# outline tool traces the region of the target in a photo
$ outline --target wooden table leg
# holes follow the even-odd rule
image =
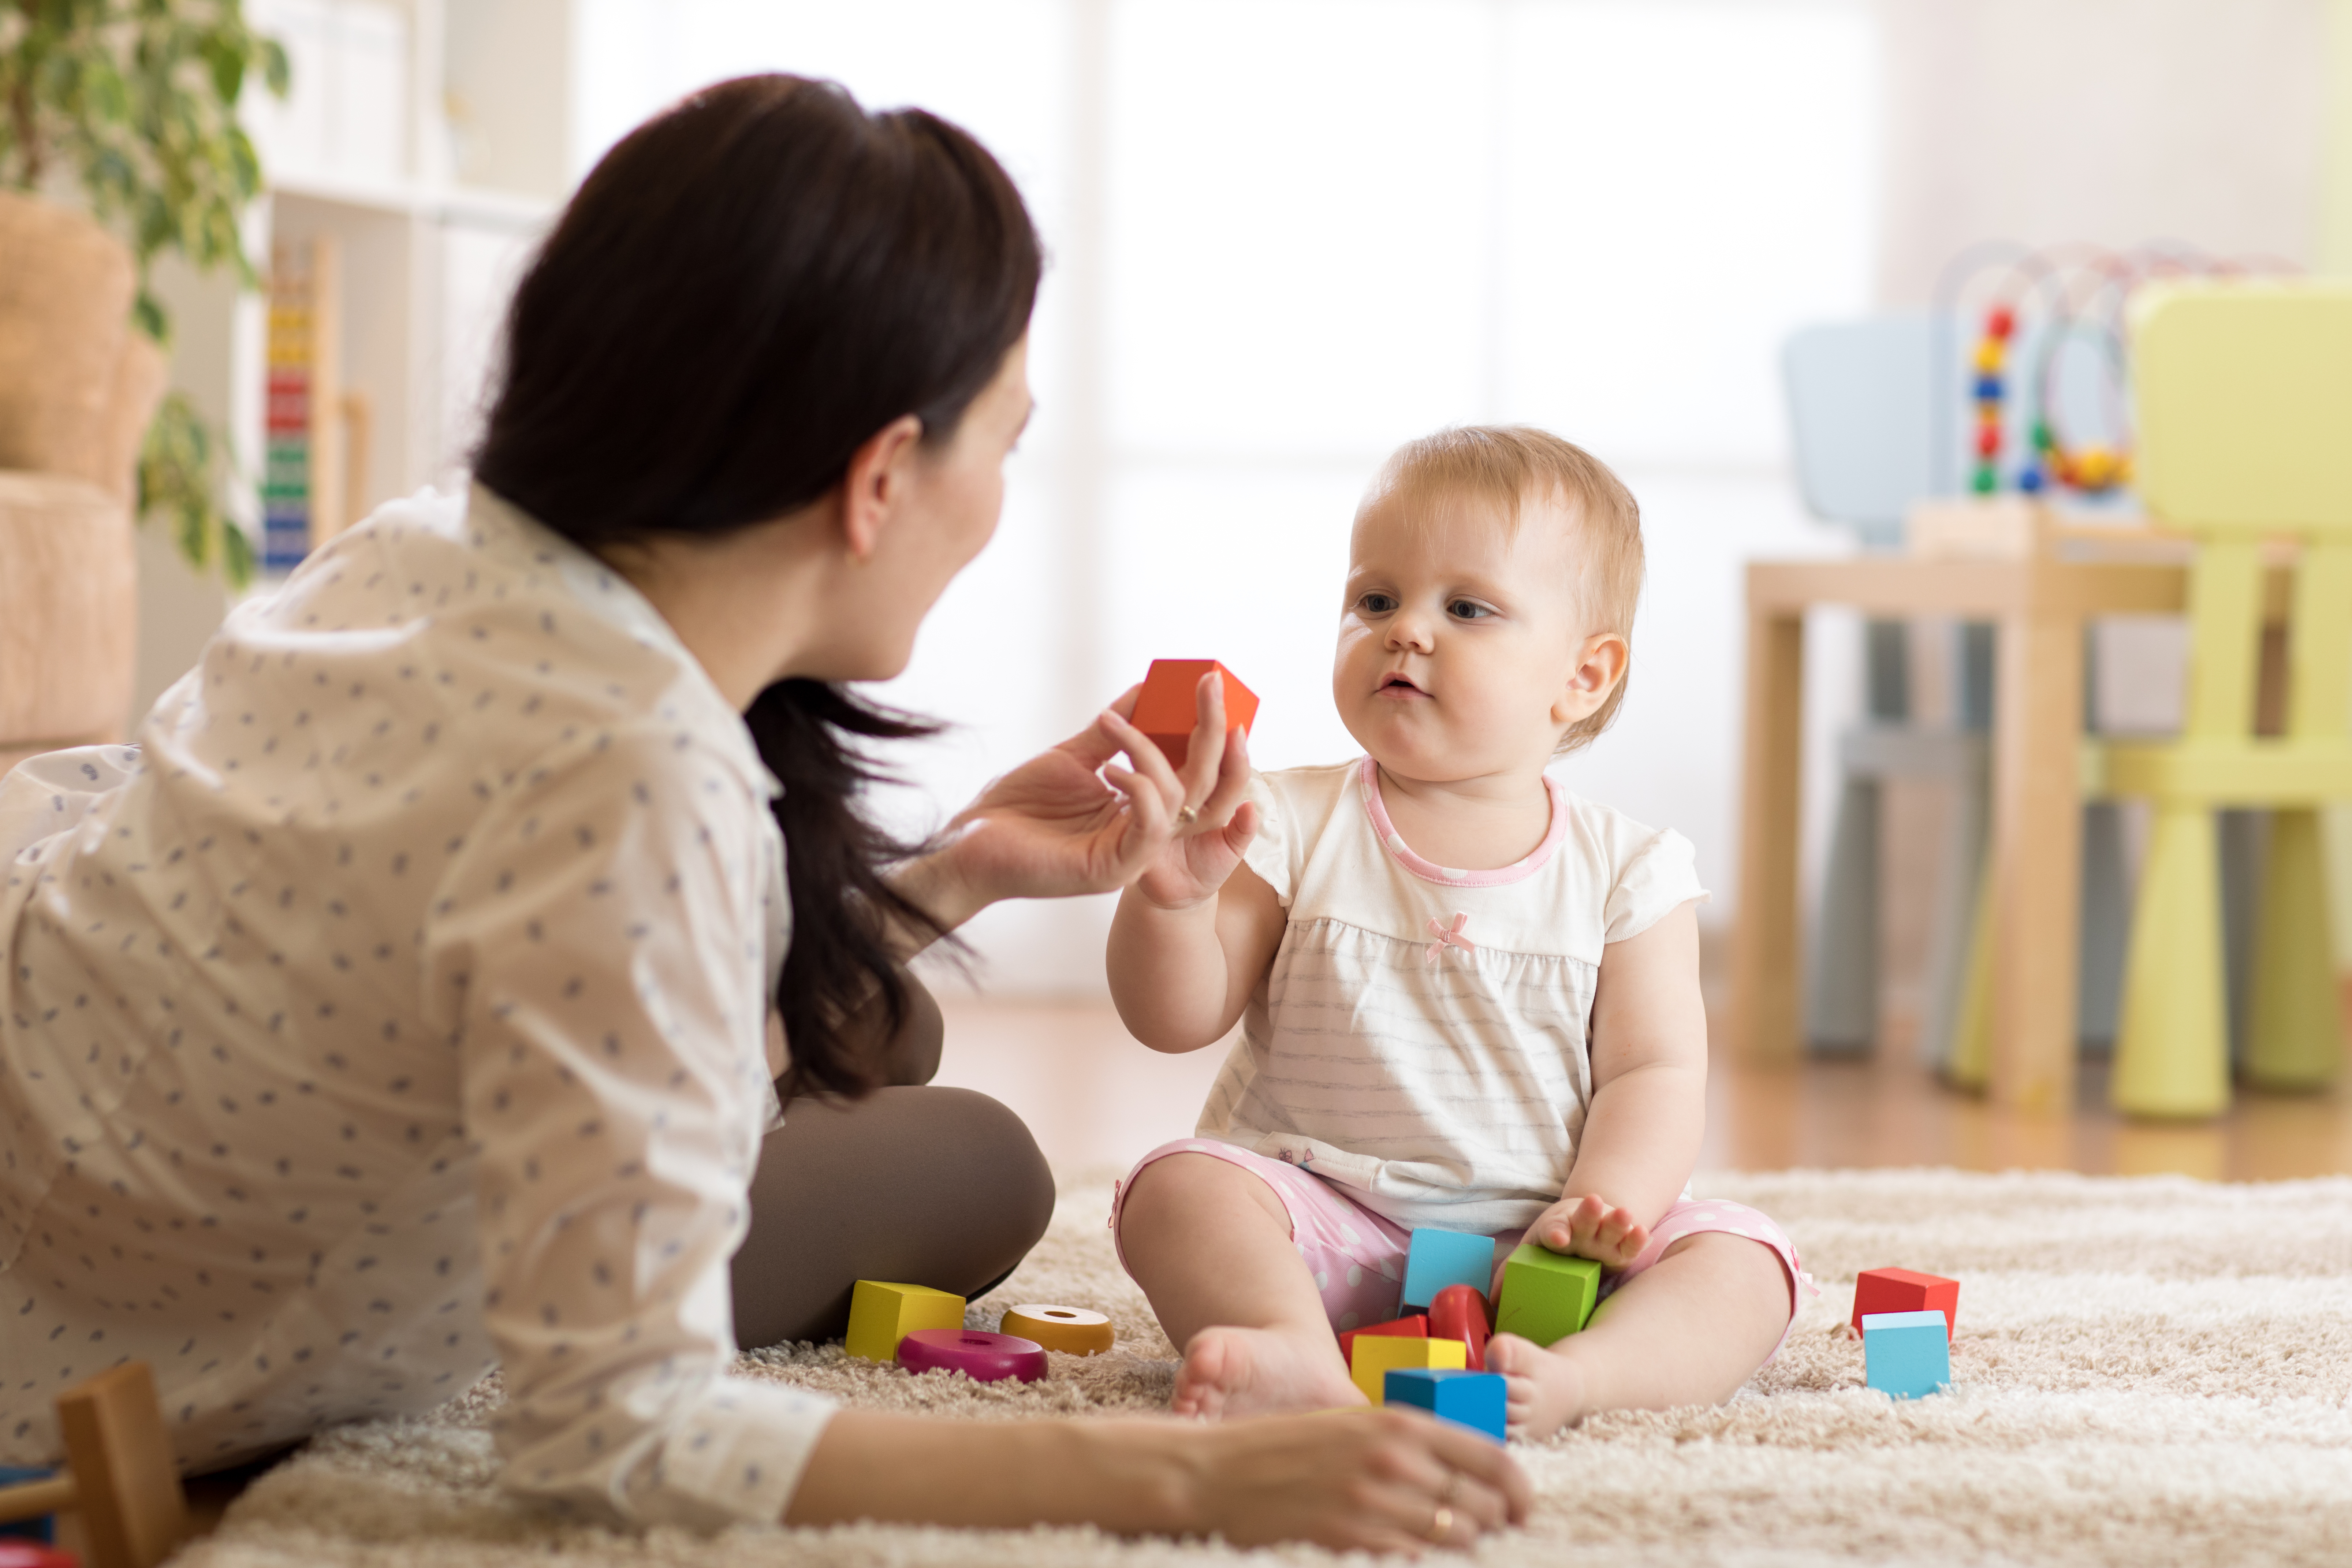
[[[1739,890],[1733,954],[1733,1026],[1739,1047],[1750,1060],[1794,1060],[1799,1054],[1801,942],[1799,900],[1800,792],[1802,736],[1803,621],[1801,612],[1749,609],[1748,617]]]
[[[2080,743],[2083,718],[2083,628],[2079,618],[2042,612],[2016,615],[2001,622],[1998,655],[1993,823],[1995,893],[1994,1016],[1991,1091],[1995,1102],[2024,1110],[2057,1113],[2072,1109],[2075,1076],[2081,810]]]

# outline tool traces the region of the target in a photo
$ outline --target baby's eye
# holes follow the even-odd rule
[[[1465,599],[1457,599],[1448,604],[1448,614],[1456,618],[1467,620],[1490,616],[1496,613],[1493,609],[1475,601]]]
[[[1362,595],[1358,602],[1358,608],[1369,614],[1379,615],[1392,612],[1397,606],[1397,601],[1391,595],[1374,591]]]

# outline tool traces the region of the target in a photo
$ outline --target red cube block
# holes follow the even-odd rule
[[[1353,1342],[1360,1335],[1423,1338],[1429,1337],[1428,1320],[1424,1314],[1412,1315],[1381,1323],[1339,1332],[1339,1338],[1343,1358],[1352,1369]]]
[[[1201,677],[1213,669],[1221,678],[1228,728],[1249,731],[1258,707],[1258,699],[1217,660],[1157,659],[1151,663],[1130,721],[1156,743],[1173,767],[1182,768],[1189,752],[1189,739],[1197,719],[1195,690]]]
[[[1946,1317],[1948,1338],[1955,1325],[1958,1284],[1958,1280],[1899,1268],[1883,1268],[1864,1271],[1857,1276],[1852,1327],[1859,1334],[1864,1315],[1888,1312],[1938,1310]]]

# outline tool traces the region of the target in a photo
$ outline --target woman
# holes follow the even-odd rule
[[[1111,1529],[1403,1549],[1466,1542],[1524,1514],[1527,1485],[1501,1451],[1448,1426],[1381,1413],[1204,1428],[1152,1421],[965,1426],[853,1409],[726,1373],[737,1342],[827,1331],[860,1273],[984,1289],[1041,1233],[1051,1187],[1018,1121],[981,1097],[918,1088],[937,1027],[898,964],[992,900],[1118,888],[1216,795],[1218,780],[1178,776],[1118,712],[994,784],[930,851],[877,873],[893,848],[854,814],[857,737],[918,733],[835,687],[903,668],[922,616],[996,526],[1004,458],[1027,416],[1026,330],[1040,267],[1036,237],[1010,180],[970,136],[918,110],[871,118],[831,86],[772,76],[717,86],[639,129],[590,174],[520,286],[472,494],[396,502],[318,554],[274,597],[239,611],[126,746],[38,757],[0,784],[7,1007],[0,1012],[0,1458],[40,1462],[58,1447],[47,1405],[58,1388],[128,1356],[152,1363],[183,1461],[205,1468],[271,1449],[334,1421],[432,1405],[497,1363],[508,1395],[497,1431],[510,1486],[628,1521],[1092,1521]],[[813,1099],[775,1127],[774,1074]]]

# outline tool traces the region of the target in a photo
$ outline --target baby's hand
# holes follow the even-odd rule
[[[1140,896],[1157,908],[1174,910],[1194,907],[1213,897],[1230,877],[1256,830],[1256,811],[1245,798],[1250,775],[1245,731],[1226,728],[1222,683],[1213,674],[1203,675],[1197,689],[1198,714],[1183,770],[1171,775],[1177,790],[1170,806],[1179,824],[1175,836],[1145,867],[1134,884]]]
[[[1591,1259],[1612,1270],[1626,1268],[1647,1245],[1650,1234],[1625,1208],[1613,1206],[1597,1195],[1588,1194],[1576,1198],[1563,1198],[1542,1214],[1526,1234],[1528,1237],[1554,1252]]]

